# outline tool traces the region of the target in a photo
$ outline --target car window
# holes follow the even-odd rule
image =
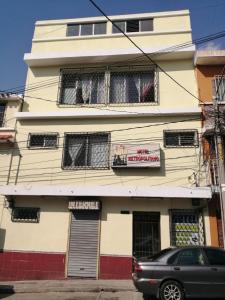
[[[164,249],[157,253],[149,257],[148,258],[152,260],[152,261],[157,260],[169,252],[172,251],[172,248],[167,248],[165,249]]]
[[[176,253],[170,257],[167,261],[168,264],[170,265],[174,264],[178,256],[179,252],[177,253]]]
[[[221,250],[213,249],[204,249],[205,252],[208,259],[209,264],[212,265],[223,265],[224,267],[225,263],[225,251]]]
[[[181,251],[180,251],[177,262],[178,265],[204,265],[204,257],[201,251],[202,250],[195,248],[197,249],[185,249]]]

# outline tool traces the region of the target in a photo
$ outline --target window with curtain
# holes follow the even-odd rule
[[[220,102],[225,102],[225,77],[224,75],[221,79],[221,76],[216,76],[213,80],[213,96],[217,98],[216,99]]]
[[[80,104],[105,103],[105,74],[103,73],[63,73],[61,81],[61,92],[60,103],[65,104]]]
[[[66,134],[65,139],[64,157],[63,162],[63,167],[68,169],[91,168],[95,169],[108,168],[109,166],[109,135],[102,133],[98,133],[96,134]]]
[[[151,102],[155,102],[155,96],[154,71],[150,72],[112,72],[110,75],[110,96],[109,103],[138,103]]]
[[[110,70],[105,67],[105,72],[103,69],[99,69],[95,72],[91,73],[84,70],[84,73],[73,70],[62,70],[61,79],[61,86],[59,96],[59,103],[67,105],[97,104],[138,103],[153,103],[157,102],[157,75],[155,69],[143,70],[138,71],[138,70],[127,71],[128,67],[125,67],[124,71],[116,69]]]

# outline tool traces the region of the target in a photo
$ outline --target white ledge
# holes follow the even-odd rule
[[[15,132],[16,131],[15,128],[7,127],[0,127],[0,132]]]
[[[48,112],[34,112],[36,113],[28,112],[17,112],[15,115],[18,120],[35,119],[72,119],[95,118],[105,118],[112,117],[110,118],[130,117],[134,117],[167,116],[200,115],[201,111],[200,107],[192,108],[170,109],[150,108],[145,106],[140,108],[136,107],[132,108],[132,109],[128,107],[124,110],[120,108],[115,107],[104,109],[104,107],[98,108],[89,107],[83,108],[73,108],[78,110],[74,111]],[[90,111],[86,110],[90,109]]]
[[[131,197],[168,198],[211,198],[211,189],[208,187],[171,187],[163,186],[159,188],[157,187],[139,187],[99,186],[74,186],[34,185],[30,184],[26,185],[12,185],[0,186],[0,194],[7,196],[73,196],[114,197]]]
[[[50,52],[44,52],[25,53],[24,60],[28,66],[32,67],[36,66],[40,66],[61,65],[75,63],[83,63],[87,64],[87,62],[102,63],[108,64],[113,61],[120,62],[120,61],[124,64],[125,59],[135,58],[140,55],[140,51],[135,48],[124,48],[105,49],[101,48],[101,42],[99,45],[99,49],[94,50],[76,51]],[[183,49],[178,49],[174,51],[170,48],[175,45],[163,45],[160,47],[147,47],[143,48],[144,52],[149,55],[154,55],[154,60],[168,60],[189,59],[193,59],[196,46],[192,45]]]

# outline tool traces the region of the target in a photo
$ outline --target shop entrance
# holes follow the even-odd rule
[[[205,245],[204,230],[203,216],[201,211],[197,210],[191,210],[173,209],[170,211],[171,217],[170,215],[171,229],[171,244],[174,246],[179,246],[200,245]]]
[[[70,231],[69,249],[68,258],[68,277],[76,277],[93,278],[97,278],[97,266],[98,256],[99,234],[99,210],[72,210],[71,215],[72,215]]]
[[[133,215],[133,256],[137,257],[150,256],[160,251],[161,246],[160,239],[160,212],[134,212]]]

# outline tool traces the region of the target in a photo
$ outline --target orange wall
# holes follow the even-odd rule
[[[214,66],[210,65],[205,65],[203,66],[197,66],[197,75],[198,87],[199,97],[202,101],[207,102],[211,102],[212,100],[212,79],[213,79],[215,75],[220,75],[222,71],[223,67],[223,65],[218,65]]]

